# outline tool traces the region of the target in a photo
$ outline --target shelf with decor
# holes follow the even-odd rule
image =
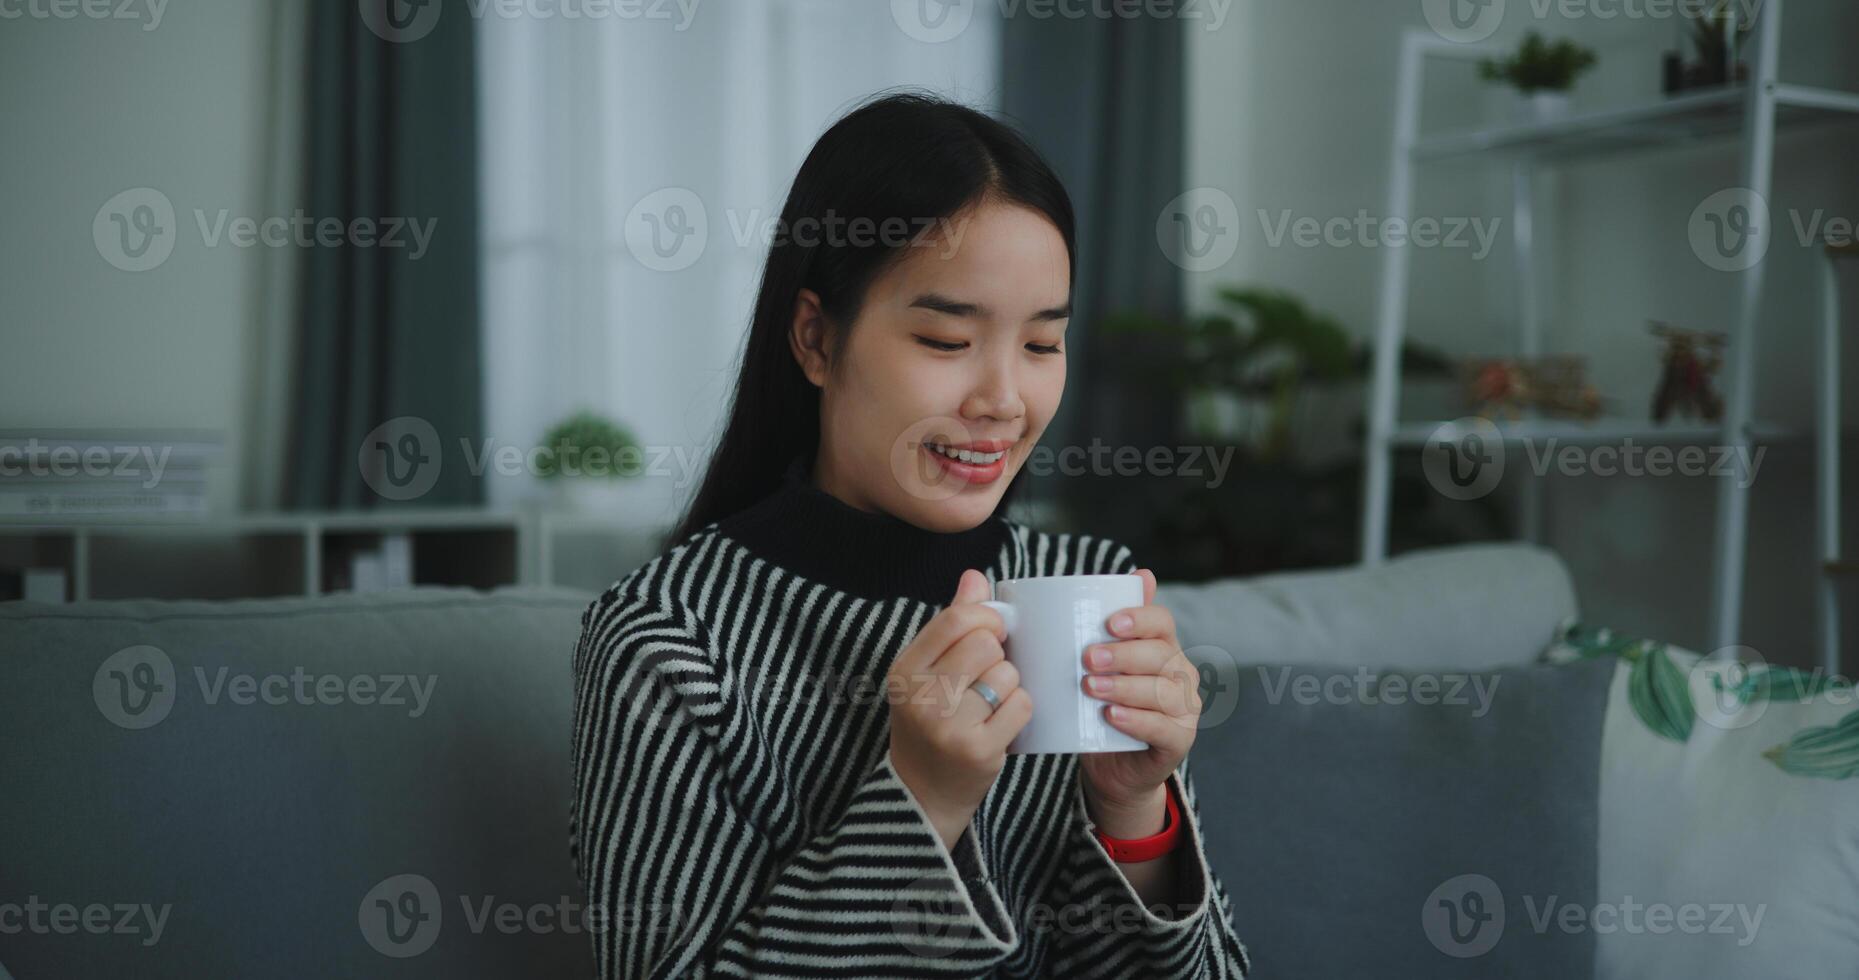
[[[1722,426],[1706,422],[1685,422],[1661,424],[1645,420],[1624,418],[1599,418],[1591,420],[1544,418],[1525,418],[1516,420],[1496,420],[1493,425],[1507,444],[1556,443],[1570,445],[1604,445],[1631,441],[1651,445],[1681,446],[1714,444],[1723,438]],[[1445,420],[1399,423],[1387,436],[1391,445],[1403,447],[1424,446]],[[1800,433],[1790,428],[1764,423],[1753,423],[1748,431],[1751,443],[1773,443],[1799,437]]]
[[[1409,31],[1402,40],[1387,210],[1390,219],[1411,217],[1418,173],[1446,162],[1496,163],[1510,167],[1516,280],[1516,346],[1520,359],[1542,356],[1534,213],[1537,171],[1595,157],[1712,142],[1733,144],[1741,155],[1741,187],[1765,202],[1771,194],[1778,130],[1859,118],[1859,93],[1782,83],[1779,78],[1783,0],[1769,0],[1758,7],[1743,44],[1735,45],[1739,25],[1729,24],[1731,82],[1646,104],[1422,135],[1421,104],[1429,62],[1491,62],[1509,53],[1489,43],[1455,43],[1423,30]],[[1708,421],[1655,422],[1612,417],[1587,421],[1532,417],[1497,425],[1505,443],[1532,443],[1552,439],[1572,444],[1600,445],[1624,442],[1719,446],[1746,454],[1754,443],[1792,436],[1786,428],[1760,422],[1754,417],[1754,345],[1764,281],[1763,261],[1737,269],[1737,299],[1721,362],[1726,384],[1720,411]],[[1394,453],[1426,444],[1439,423],[1400,420],[1401,381],[1397,354],[1405,343],[1412,249],[1383,249],[1369,396],[1361,551],[1363,562],[1378,563],[1387,556]],[[1818,492],[1824,578],[1849,562],[1838,555],[1838,356],[1838,315],[1830,252],[1821,319],[1822,374],[1814,443],[1821,476]],[[1711,636],[1716,650],[1734,647],[1740,634],[1748,523],[1748,481],[1719,480],[1712,575]],[[1830,584],[1822,588],[1821,659],[1826,669],[1838,671],[1837,615]],[[1542,487],[1535,479],[1521,482],[1523,537],[1541,539]]]
[[[1739,86],[1679,95],[1649,103],[1587,112],[1559,119],[1508,124],[1421,137],[1410,146],[1412,159],[1430,161],[1481,155],[1494,155],[1543,161],[1567,162],[1618,153],[1660,149],[1736,137],[1744,127],[1748,107],[1746,93]],[[1805,86],[1776,84],[1773,93],[1776,109],[1775,128],[1785,130],[1846,120],[1859,111],[1859,94]]]

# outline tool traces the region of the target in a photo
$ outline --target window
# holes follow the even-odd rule
[[[480,24],[485,274],[485,409],[494,446],[532,447],[551,423],[585,407],[624,423],[654,453],[664,449],[662,476],[627,483],[628,512],[646,523],[669,522],[694,490],[720,429],[767,248],[766,228],[778,214],[792,176],[819,133],[857,100],[897,85],[927,88],[989,110],[998,103],[998,27],[992,5],[977,4],[973,22],[955,38],[934,44],[912,39],[893,20],[892,4],[864,0],[758,0],[694,5],[688,24],[671,4],[673,20],[498,17],[493,4]],[[507,504],[541,493],[531,476],[492,476],[488,489],[492,503]]]

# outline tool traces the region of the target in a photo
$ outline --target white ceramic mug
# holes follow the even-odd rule
[[[1140,576],[1124,574],[1052,576],[1006,580],[994,584],[995,600],[982,603],[1001,613],[1007,630],[1006,659],[1014,665],[1033,703],[1032,717],[1007,749],[1012,754],[1120,752],[1148,749],[1148,744],[1112,727],[1103,714],[1108,702],[1091,697],[1083,690],[1085,648],[1118,639],[1108,632],[1107,621],[1115,611],[1143,605],[1143,585]]]

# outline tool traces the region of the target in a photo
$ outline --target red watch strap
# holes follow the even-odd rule
[[[1109,837],[1094,827],[1092,831],[1112,859],[1120,863],[1135,863],[1153,860],[1172,852],[1178,843],[1181,823],[1179,807],[1172,783],[1166,783],[1166,812],[1164,829],[1155,834],[1144,838],[1124,839]]]

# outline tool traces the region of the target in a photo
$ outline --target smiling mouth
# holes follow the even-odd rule
[[[985,466],[1000,461],[1007,454],[1004,448],[997,451],[985,452],[968,449],[958,449],[942,444],[927,441],[922,444],[930,451],[956,461],[973,465]]]

